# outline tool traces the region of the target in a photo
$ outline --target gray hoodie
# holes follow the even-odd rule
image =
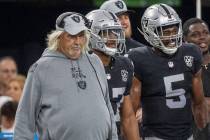
[[[94,54],[84,54],[76,61],[71,60],[64,56],[63,54],[46,49],[41,57],[29,70],[28,76],[25,84],[22,97],[16,114],[15,123],[14,140],[32,140],[35,132],[38,134],[39,140],[108,140],[106,139],[118,140],[117,135],[113,112],[109,99],[106,76],[105,73],[104,68],[99,58]]]

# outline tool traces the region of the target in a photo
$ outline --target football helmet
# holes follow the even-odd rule
[[[169,6],[165,4],[156,4],[147,8],[144,13],[142,17],[141,22],[142,31],[140,31],[144,36],[144,37],[152,46],[157,48],[161,50],[164,53],[170,55],[172,55],[178,50],[176,49],[182,45],[182,24],[181,20],[175,10]],[[177,26],[177,30],[175,34],[164,35],[163,30],[169,28],[173,26]],[[168,47],[166,46],[168,45],[164,44],[164,41],[170,40],[170,44],[169,45],[171,44],[175,47]]]
[[[107,55],[112,56],[116,54],[117,53],[122,53],[124,49],[125,45],[125,37],[123,29],[118,19],[115,14],[112,13],[104,10],[101,10],[97,9],[99,10],[94,10],[87,14],[86,17],[89,21],[89,27],[91,31],[90,40],[90,48],[100,51],[106,54]],[[107,44],[112,44],[113,47],[108,47],[109,45]]]

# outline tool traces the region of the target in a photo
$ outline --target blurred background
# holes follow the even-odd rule
[[[18,65],[19,73],[26,75],[29,67],[33,63],[41,56],[42,52],[46,47],[45,40],[47,35],[51,30],[55,29],[55,21],[58,15],[63,12],[70,11],[81,12],[79,13],[85,14],[94,9],[97,9],[104,0],[0,0],[0,25],[1,29],[0,36],[0,57],[8,55],[14,57]],[[131,20],[133,31],[133,38],[143,43],[145,43],[144,39],[137,30],[136,28],[138,25],[142,14],[146,7],[152,4],[157,3],[165,3],[170,5],[174,7],[181,18],[183,22],[192,17],[196,17],[196,0],[125,0],[128,7],[128,9],[132,9],[136,11],[136,14],[131,16]],[[210,0],[202,0],[202,18],[210,25]]]

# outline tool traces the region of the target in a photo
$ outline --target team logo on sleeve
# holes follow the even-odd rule
[[[127,82],[128,78],[128,71],[126,70],[121,70],[122,81]]]
[[[191,56],[184,56],[184,59],[185,63],[188,67],[192,67],[193,61],[194,58]]]

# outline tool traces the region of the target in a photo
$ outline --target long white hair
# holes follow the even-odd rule
[[[50,50],[56,51],[58,48],[59,46],[60,48],[59,43],[60,40],[59,37],[62,36],[60,35],[66,31],[54,30],[52,31],[47,36],[47,40],[46,38],[47,42],[47,46],[49,49]],[[86,43],[82,46],[81,46],[84,53],[85,50],[89,50],[88,44],[89,44],[90,33],[87,31],[85,31],[85,35]]]

